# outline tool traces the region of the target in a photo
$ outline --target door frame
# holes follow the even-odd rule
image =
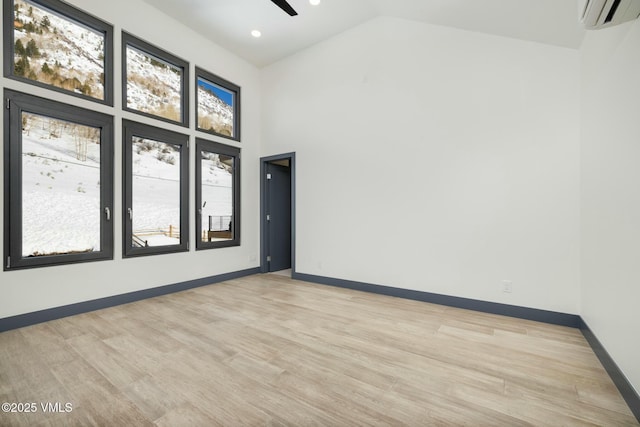
[[[267,236],[268,230],[266,218],[267,217],[266,188],[267,179],[266,178],[266,172],[267,164],[279,160],[289,160],[290,173],[291,177],[291,263],[292,277],[296,271],[295,267],[296,215],[296,171],[295,152],[290,152],[271,156],[263,157],[260,160],[260,255],[260,269],[262,273],[268,273],[267,252]]]

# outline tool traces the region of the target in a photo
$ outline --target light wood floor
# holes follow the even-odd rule
[[[70,413],[44,414],[39,406],[37,414],[0,413],[0,426],[98,425],[103,426],[252,426],[465,425],[502,426],[638,425],[579,330],[295,281],[279,275],[258,275],[175,294],[75,316],[0,334],[0,402],[71,402],[73,409]]]

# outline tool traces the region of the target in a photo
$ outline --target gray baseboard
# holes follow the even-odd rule
[[[260,273],[260,267],[228,273],[177,283],[133,292],[87,301],[43,310],[0,319],[0,332],[6,331],[61,318],[119,305],[164,295],[229,280]]]
[[[460,308],[536,321],[558,325],[579,328],[611,378],[634,415],[640,423],[640,397],[595,335],[580,316],[562,313],[503,304],[392,287],[293,272],[292,279],[391,296]],[[208,285],[260,273],[260,267],[227,273],[164,286],[83,302],[0,319],[0,332],[101,309]]]
[[[369,292],[453,307],[501,315],[558,325],[579,328],[580,324],[580,316],[576,315],[504,304],[438,294],[359,282],[293,272],[292,278],[309,282]]]
[[[640,424],[640,396],[629,382],[623,373],[583,319],[581,319],[580,326],[581,331],[587,341],[614,383],[634,415]]]
[[[293,272],[292,278],[298,280],[380,294],[442,305],[513,317],[580,329],[589,344],[616,386],[632,412],[640,423],[640,397],[611,357],[581,317],[576,315],[555,312],[477,300],[385,286]]]

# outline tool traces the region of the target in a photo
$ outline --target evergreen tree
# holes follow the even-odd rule
[[[27,56],[23,56],[15,63],[14,68],[14,74],[17,76],[23,76],[21,77],[27,76],[28,73],[30,69],[30,65]]]
[[[41,69],[44,74],[50,75],[54,72],[53,71],[48,65],[46,62],[44,62]]]
[[[50,24],[50,20],[48,16],[49,15],[45,15],[42,19],[41,24],[42,27],[46,29],[49,29]]]
[[[25,54],[29,57],[38,57],[40,56],[40,52],[35,41],[32,39],[30,39],[25,49]]]
[[[14,53],[15,55],[19,55],[21,56],[25,54],[25,50],[24,46],[21,41],[22,40],[17,40],[15,44],[15,49]]]

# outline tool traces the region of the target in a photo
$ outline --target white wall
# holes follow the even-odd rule
[[[115,260],[8,272],[0,272],[0,318],[97,298],[241,270],[258,266],[259,236],[258,210],[259,206],[258,178],[260,134],[260,101],[259,72],[256,68],[200,36],[140,0],[112,0],[108,1],[70,0],[73,5],[113,24],[115,29],[115,108],[99,105],[3,78],[0,79],[1,89],[6,87],[69,103],[74,103],[116,116],[115,127]],[[195,252],[193,237],[195,232],[194,215],[194,171],[191,169],[190,202],[190,220],[191,252],[122,260],[122,221],[121,214],[122,186],[121,117],[152,124],[157,122],[134,114],[121,112],[121,58],[120,54],[121,30],[125,30],[190,62],[192,77],[195,64],[242,86],[242,144],[203,134],[177,126],[168,125],[170,129],[192,135],[192,144],[197,136],[242,147],[242,214],[241,247]],[[192,105],[195,98],[195,86],[190,82]],[[190,166],[194,165],[195,153],[192,148]],[[194,116],[193,111],[190,116],[193,130]],[[0,229],[0,241],[4,238]]]
[[[592,330],[640,394],[640,236],[640,134],[640,20],[625,25],[587,33],[581,49],[583,74],[582,89],[582,198],[582,316]]]
[[[115,260],[0,273],[0,318],[47,308],[258,266],[258,156],[297,151],[297,272],[308,273],[571,313],[580,313],[633,384],[640,391],[640,341],[634,338],[640,325],[640,268],[636,257],[640,231],[640,194],[633,185],[640,180],[637,119],[640,115],[640,21],[588,34],[581,52],[390,18],[378,18],[265,69],[260,83],[257,69],[140,1],[122,0],[103,2],[72,0],[73,5],[115,24],[115,108],[95,104],[0,77],[1,86],[99,110],[116,117]],[[121,112],[120,31],[125,30],[191,62],[242,86],[242,144],[219,140],[242,148],[242,247],[122,260],[121,247],[121,117],[153,124],[153,120]],[[512,294],[501,293],[501,281],[513,280]],[[169,125],[174,130],[204,137],[191,130]],[[194,234],[193,211],[189,234]],[[190,199],[194,200],[193,172]]]
[[[263,155],[297,151],[297,272],[305,273],[578,314],[579,310],[579,58],[577,51],[392,18],[377,18],[262,70]],[[513,294],[503,293],[501,281],[513,280]]]

